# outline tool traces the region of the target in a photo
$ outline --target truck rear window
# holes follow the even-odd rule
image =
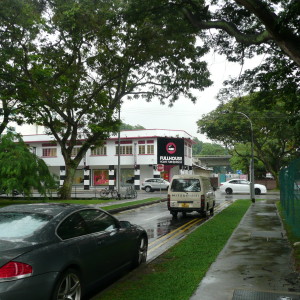
[[[175,179],[172,181],[171,190],[173,192],[200,192],[201,190],[200,182],[199,179]]]

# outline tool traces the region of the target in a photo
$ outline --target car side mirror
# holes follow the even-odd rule
[[[121,228],[131,228],[132,226],[132,224],[128,221],[120,221]]]

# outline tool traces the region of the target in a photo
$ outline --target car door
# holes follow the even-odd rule
[[[159,178],[160,179],[156,179],[156,187],[157,185],[156,189],[158,190],[165,189],[165,184],[163,179]]]
[[[60,256],[68,256],[68,260],[76,262],[80,265],[83,273],[83,277],[86,282],[92,283],[96,277],[104,277],[107,271],[106,260],[100,260],[95,257],[103,255],[103,250],[99,248],[94,237],[90,234],[86,223],[80,214],[80,212],[76,212],[67,217],[57,228],[57,234],[63,241],[64,246],[61,251]]]
[[[240,184],[239,182],[240,188],[240,192],[243,193],[250,193],[250,182],[246,180],[240,180]]]
[[[135,241],[133,235],[130,235],[130,229],[121,228],[119,222],[112,216],[100,210],[94,209],[80,211],[82,218],[86,221],[89,231],[93,236],[96,242],[95,260],[99,261],[106,271],[106,275],[108,276],[127,264],[131,261]]]
[[[229,187],[232,189],[233,193],[237,193],[241,192],[239,190],[239,180],[231,180],[229,186]]]

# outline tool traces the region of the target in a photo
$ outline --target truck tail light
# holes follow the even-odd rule
[[[204,210],[205,206],[205,195],[201,195],[201,208],[203,208]]]
[[[11,261],[0,268],[0,282],[2,281],[6,281],[20,279],[26,277],[31,276],[33,271],[31,266],[27,264],[19,262]]]

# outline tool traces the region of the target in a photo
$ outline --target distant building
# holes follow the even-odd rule
[[[176,174],[193,174],[192,145],[192,136],[184,131],[178,130],[150,129],[148,130],[140,130],[122,131],[120,135],[120,149],[117,136],[112,136],[106,140],[104,146],[93,149],[89,149],[84,158],[80,163],[76,172],[74,181],[74,185],[81,186],[85,189],[90,189],[90,187],[105,186],[114,186],[117,181],[118,155],[120,150],[120,179],[121,185],[127,182],[134,182],[135,188],[139,189],[142,181],[146,178],[159,177],[169,180]],[[35,154],[43,159],[49,167],[50,171],[59,176],[62,186],[65,174],[65,166],[60,147],[56,142],[53,136],[44,134],[31,134],[29,135],[23,135],[24,142],[30,146]],[[73,150],[74,157],[79,149],[82,141],[78,141],[78,145]]]

